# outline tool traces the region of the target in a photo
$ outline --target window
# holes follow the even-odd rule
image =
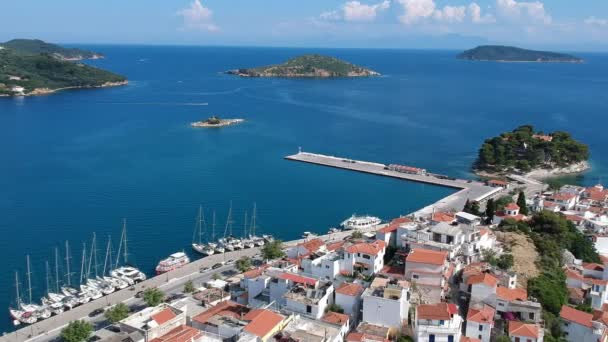
[[[328,265],[326,265],[326,269],[329,269],[331,267]]]
[[[478,339],[481,340],[482,340],[482,335],[478,335]]]
[[[454,342],[454,336],[452,335],[448,335],[448,342]]]
[[[568,322],[564,322],[564,326],[567,327],[568,327],[570,323]]]
[[[429,335],[429,342],[435,342],[435,336],[436,335],[433,334]]]
[[[311,305],[307,305],[306,310],[307,313],[312,313],[312,309]]]
[[[416,274],[413,274],[412,277],[413,279],[417,279],[420,277]]]
[[[527,339],[527,342],[532,342],[532,340],[531,339]]]
[[[520,338],[519,337],[515,337],[515,342],[520,342]]]
[[[483,331],[483,325],[480,324],[478,328],[480,330],[478,331]]]
[[[443,325],[445,321],[444,320],[440,320],[439,323],[439,325]]]
[[[368,255],[364,254],[362,257],[365,259],[370,259],[372,258]]]
[[[361,257],[361,253],[357,253],[357,256],[360,257]]]
[[[529,314],[529,318],[530,320],[534,320],[535,318],[535,316],[533,312],[530,312]]]

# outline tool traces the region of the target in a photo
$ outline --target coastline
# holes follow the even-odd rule
[[[203,128],[209,128],[224,127],[228,126],[235,125],[242,123],[246,120],[243,119],[221,119],[219,124],[210,124],[205,121],[201,121],[193,122],[190,124],[192,127]]]
[[[55,93],[60,91],[74,89],[87,89],[104,88],[120,86],[126,85],[130,82],[127,80],[122,81],[114,82],[106,82],[100,85],[94,86],[77,86],[57,88],[53,89],[47,88],[36,88],[28,93],[13,95],[4,94],[0,95],[0,96],[5,97],[19,97],[32,96],[47,95]]]
[[[590,163],[587,161],[583,161],[569,166],[560,168],[544,169],[535,169],[524,174],[524,177],[540,181],[550,178],[568,175],[578,174],[582,173],[591,169]],[[507,172],[497,172],[493,173],[482,170],[473,170],[474,174],[480,177],[487,178],[504,178],[510,174]]]
[[[486,62],[509,63],[562,63],[581,64],[585,62],[584,60],[567,60],[563,61],[557,60],[528,60],[530,61],[522,60],[505,60],[483,59],[474,59],[458,58],[461,60],[479,62]]]

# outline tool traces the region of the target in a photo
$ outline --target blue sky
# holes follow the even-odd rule
[[[464,48],[475,44],[498,43],[540,48],[553,48],[567,50],[608,51],[608,1],[604,0],[400,0],[362,0],[358,1],[316,0],[117,0],[92,1],[72,0],[24,0],[4,2],[0,9],[0,41],[16,38],[38,38],[59,43],[92,43],[285,46],[404,48]]]

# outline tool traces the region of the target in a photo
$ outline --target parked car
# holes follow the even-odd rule
[[[99,316],[100,314],[104,313],[104,309],[100,308],[99,308],[97,309],[96,309],[90,312],[88,316],[92,318],[93,317]]]
[[[201,267],[199,270],[200,273],[204,273],[210,270],[210,267]]]
[[[223,264],[221,263],[217,263],[213,265],[212,268],[213,269],[217,269],[223,266]]]
[[[185,298],[185,295],[181,293],[175,293],[170,295],[165,298],[165,302],[169,303],[179,299]]]
[[[143,296],[143,291],[140,291],[136,293],[135,296],[137,298],[142,298]]]
[[[121,332],[121,331],[120,327],[119,327],[115,325],[111,325],[105,328],[105,329],[112,332],[117,333]]]

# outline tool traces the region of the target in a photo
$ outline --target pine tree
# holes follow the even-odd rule
[[[493,198],[491,198],[487,201],[485,214],[486,218],[486,222],[487,224],[491,224],[493,221],[494,216],[496,211],[496,205]]]
[[[517,204],[520,208],[520,213],[524,215],[527,215],[528,213],[528,208],[526,202],[525,193],[522,191],[520,191],[518,196],[517,203]]]
[[[472,208],[471,203],[468,198],[464,206],[463,211],[463,212],[470,213]]]

